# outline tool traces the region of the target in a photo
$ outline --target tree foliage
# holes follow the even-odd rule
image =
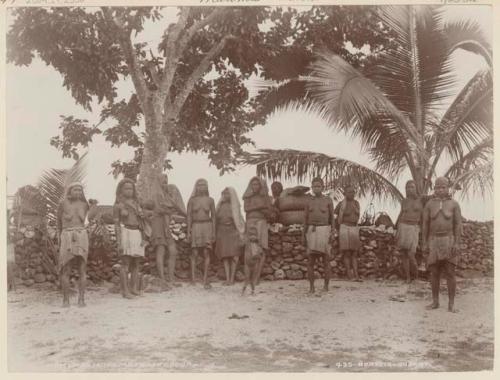
[[[493,128],[491,48],[475,22],[443,23],[442,8],[431,6],[384,6],[379,9],[378,19],[389,31],[391,42],[387,48],[376,55],[368,65],[357,65],[333,51],[318,52],[307,77],[297,79],[309,93],[314,105],[306,106],[317,110],[334,129],[346,131],[359,138],[365,151],[369,154],[374,167],[370,174],[370,181],[381,181],[372,191],[375,196],[384,196],[385,179],[394,180],[399,178],[405,168],[409,169],[420,193],[425,194],[429,191],[438,163],[446,156],[453,162],[446,174],[457,188],[462,187],[464,196],[469,191],[492,191],[493,181],[491,161],[493,157],[492,142]],[[323,163],[328,162],[338,163],[339,157],[324,157],[321,164],[312,152],[296,152],[296,158],[291,150],[284,156],[282,151],[265,150],[246,159],[248,163],[257,164],[258,171],[272,173],[272,177],[300,175],[300,167],[313,163],[335,182],[350,174],[350,181],[362,188],[368,177],[365,172],[339,171]],[[487,68],[481,68],[458,93],[451,92],[458,81],[452,66],[452,56],[460,48],[483,56]],[[443,104],[448,106],[443,113]]]
[[[313,7],[305,11],[293,8],[249,7],[179,7],[177,21],[167,26],[157,47],[141,41],[140,36],[149,23],[163,22],[164,8],[154,7],[88,8],[77,7],[34,7],[12,9],[13,22],[7,36],[8,60],[17,65],[29,65],[36,57],[62,74],[63,83],[78,104],[90,111],[97,102],[102,108],[97,126],[65,114],[60,121],[61,134],[51,140],[51,144],[62,151],[63,156],[77,158],[79,149],[88,146],[95,135],[102,134],[112,146],[128,145],[136,149],[133,160],[113,162],[113,172],[135,177],[140,171],[139,166],[146,156],[160,155],[163,148],[177,152],[194,151],[208,154],[210,162],[222,171],[232,170],[245,145],[252,143],[246,135],[254,126],[262,123],[281,98],[273,95],[273,91],[263,91],[255,98],[250,98],[244,83],[252,76],[280,82],[306,73],[315,49],[325,47],[339,54],[355,66],[367,66],[370,60],[363,51],[354,52],[346,47],[348,42],[358,49],[367,45],[374,56],[387,45],[388,33],[373,17],[375,7],[332,6],[328,7]],[[124,100],[118,96],[117,86],[125,79],[132,79],[136,92]],[[291,83],[283,94],[289,99],[302,99],[306,92],[303,84]],[[164,117],[159,131],[149,125]],[[168,144],[155,146],[152,142],[164,138],[168,139]],[[160,105],[148,100],[154,96],[165,101]],[[166,159],[164,168],[169,167]]]

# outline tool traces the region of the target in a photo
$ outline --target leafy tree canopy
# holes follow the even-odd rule
[[[96,134],[102,134],[112,146],[129,145],[137,150],[131,162],[114,162],[114,173],[134,177],[138,174],[145,147],[145,135],[140,131],[145,117],[145,99],[148,94],[164,91],[163,83],[169,81],[165,105],[161,104],[159,114],[172,115],[172,128],[165,127],[162,133],[169,137],[168,150],[178,152],[190,151],[207,153],[211,163],[223,172],[234,168],[243,146],[252,142],[246,135],[254,126],[264,123],[266,117],[282,98],[272,91],[263,91],[256,97],[250,99],[245,81],[254,76],[279,82],[307,74],[315,49],[327,49],[337,53],[356,67],[369,65],[371,59],[361,47],[368,47],[371,53],[379,53],[388,43],[389,34],[373,15],[375,7],[331,6],[311,8],[305,11],[292,8],[248,7],[178,7],[178,21],[167,25],[158,46],[134,41],[150,22],[163,23],[165,9],[158,7],[89,8],[45,7],[16,8],[12,10],[13,22],[7,36],[7,60],[17,65],[30,65],[36,57],[62,74],[64,85],[78,104],[90,112],[96,103],[101,105],[100,122],[95,126],[69,115],[61,116],[60,134],[50,141],[66,157],[78,158],[79,148],[88,146]],[[303,99],[306,91],[303,84],[291,81],[281,92],[286,92],[288,99]],[[132,79],[137,93],[126,99],[118,97],[117,86],[126,78]],[[111,128],[102,129],[101,124],[108,119],[113,121]],[[180,112],[174,113],[175,106],[180,107]],[[195,85],[190,91],[189,84],[194,81]],[[347,49],[348,42],[356,49]],[[140,86],[142,80],[147,89]]]

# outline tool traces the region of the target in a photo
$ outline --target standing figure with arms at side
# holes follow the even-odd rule
[[[191,246],[191,283],[195,283],[196,260],[199,253],[201,252],[204,258],[204,266],[203,281],[205,289],[211,289],[208,279],[208,272],[210,264],[210,255],[215,242],[215,231],[216,219],[215,204],[213,199],[209,196],[208,183],[205,179],[198,179],[195,184],[192,194],[188,202],[187,211],[187,239]]]
[[[119,255],[121,263],[120,270],[120,282],[121,292],[123,297],[129,299],[140,295],[139,290],[139,269],[140,259],[144,257],[145,253],[145,242],[143,212],[137,198],[135,183],[133,180],[125,178],[118,183],[116,191],[116,197],[113,212],[117,241]],[[130,283],[129,280],[129,271],[130,273]]]
[[[268,219],[272,212],[272,206],[266,182],[258,177],[252,177],[243,196],[244,208],[246,215],[246,229],[247,233],[251,228],[256,234],[256,242],[260,247],[262,252],[256,271],[256,284],[258,284],[268,250],[268,240],[269,228]]]
[[[243,250],[245,227],[245,223],[241,211],[241,207],[235,189],[231,187],[227,187],[223,191],[219,202],[216,208],[216,241],[215,248],[218,259],[223,262],[226,280],[222,285],[233,285],[234,283],[236,269],[238,262]]]
[[[441,273],[445,272],[447,283],[449,300],[448,305],[448,311],[452,312],[456,312],[454,303],[456,288],[455,269],[458,262],[458,255],[460,247],[462,228],[462,220],[460,206],[449,194],[449,182],[447,178],[443,177],[436,178],[434,189],[434,197],[429,200],[425,206],[423,213],[422,233],[424,250],[429,252],[427,260],[427,265],[430,271],[433,302],[426,309],[437,309],[439,306],[439,294]]]
[[[329,282],[331,274],[330,262],[331,258],[332,238],[335,227],[334,222],[334,211],[333,202],[331,198],[322,194],[324,187],[324,183],[322,179],[318,177],[312,180],[312,188],[313,196],[309,198],[305,207],[304,238],[306,245],[306,254],[308,258],[308,277],[310,285],[309,294],[315,293],[314,280],[314,266],[317,258],[321,257],[323,262],[324,270],[324,291],[327,292],[329,287]]]
[[[355,195],[354,187],[350,186],[346,186],[344,189],[344,198],[336,207],[335,212],[338,216],[337,223],[339,227],[339,248],[344,260],[348,280],[361,281],[358,272],[358,252],[361,246],[358,223],[360,215],[360,205],[358,201],[354,199]]]
[[[423,205],[423,199],[417,195],[416,183],[410,179],[406,184],[406,198],[402,200],[401,206],[401,210],[396,223],[397,232],[396,235],[396,242],[397,250],[401,256],[407,284],[411,283],[411,269],[415,270],[415,279],[417,275],[417,262],[415,256],[417,247],[419,242],[420,226],[422,221]]]
[[[167,288],[164,272],[164,260],[167,248],[168,250],[168,277],[170,283],[174,282],[176,258],[177,258],[177,248],[170,230],[170,222],[172,215],[176,214],[185,215],[186,213],[182,200],[179,195],[177,200],[170,190],[172,186],[168,182],[168,178],[166,174],[162,174],[156,177],[152,185],[153,216],[150,219],[151,236],[150,243],[155,250],[156,256],[156,263],[158,274],[162,282],[162,286]]]
[[[63,307],[69,307],[70,278],[71,266],[74,261],[78,265],[79,279],[78,294],[78,306],[82,307],[85,306],[84,296],[86,284],[86,267],[88,255],[89,243],[87,230],[84,226],[87,214],[89,210],[89,205],[84,195],[82,183],[75,182],[66,187],[64,199],[60,203],[58,211],[57,220],[58,231],[60,235],[59,241],[60,241],[58,264],[59,268],[61,285],[63,293]]]

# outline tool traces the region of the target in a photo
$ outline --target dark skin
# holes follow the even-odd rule
[[[269,210],[267,206],[254,208],[249,207],[245,204],[245,211],[247,214],[247,220],[251,214],[256,214],[265,218]],[[258,263],[257,269],[256,280],[256,284],[259,285],[261,273],[267,256],[268,249],[263,249],[263,253]],[[251,189],[254,194],[259,194],[261,190],[261,182],[255,179],[251,183]]]
[[[177,248],[174,241],[171,238],[168,242],[168,247],[161,244],[157,245],[156,250],[156,261],[157,269],[159,276],[163,283],[167,283],[165,278],[164,267],[164,260],[167,248],[168,248],[168,283],[173,283],[175,280],[175,273],[174,275],[177,252]],[[166,193],[168,192],[168,179],[165,175],[161,181],[162,190]],[[174,211],[166,207],[161,207],[164,205],[160,205],[160,207],[165,214],[170,214]],[[166,224],[165,228],[167,229],[170,227]]]
[[[58,214],[58,220],[59,240],[63,228],[80,227],[84,226],[85,217],[88,211],[87,205],[83,200],[83,189],[79,186],[74,186],[69,193],[70,198],[70,202],[64,202]],[[77,256],[64,265],[61,270],[61,278],[60,278],[63,295],[63,307],[69,307],[70,279],[71,267],[73,262],[77,264],[79,274],[78,291],[78,307],[86,307],[84,298],[86,283],[86,261],[81,257]]]
[[[237,266],[239,260],[239,256],[223,258],[222,261],[223,262],[226,280],[222,285],[233,285],[234,283],[235,274]],[[229,191],[225,190],[222,193],[222,202],[230,202],[230,196]]]
[[[462,226],[460,207],[457,202],[449,198],[449,184],[447,179],[441,177],[436,180],[434,189],[436,198],[430,200],[424,208],[422,229],[423,241],[423,247],[425,251],[429,251],[429,239],[438,232],[441,233],[450,233],[453,237],[453,245],[451,251],[451,259],[455,259],[459,252]],[[426,308],[430,310],[439,308],[439,292],[441,271],[443,267],[446,272],[449,301],[448,308],[448,312],[457,312],[454,303],[456,290],[455,265],[448,260],[438,260],[437,262],[430,265],[433,302]]]
[[[246,289],[250,284],[251,290],[251,295],[255,295],[255,286],[256,288],[259,273],[258,272],[258,266],[260,261],[259,257],[253,257],[248,249],[245,249],[244,260],[244,267],[245,279],[241,295],[244,296]],[[255,237],[250,237],[250,241],[257,242],[258,239]]]
[[[138,225],[136,218],[132,221],[128,211],[122,206],[115,217],[115,226],[117,233],[117,238],[118,250],[121,256],[120,279],[121,292],[123,297],[129,299],[141,295],[138,289],[139,281],[139,268],[140,258],[123,255],[123,249],[121,246],[121,230],[120,223],[122,219],[130,221],[126,224]],[[135,193],[134,185],[131,183],[124,183],[121,188],[121,192],[124,202],[131,202]],[[129,284],[128,277],[130,272],[130,282]],[[142,218],[142,213],[137,216]]]
[[[404,204],[396,222],[396,226],[399,227],[399,224],[407,222],[410,223],[416,222],[420,224],[422,217],[423,208],[421,199],[417,195],[416,185],[411,182],[406,185],[406,192],[407,198],[403,200]],[[416,271],[417,264],[414,252],[410,252],[404,249],[400,249],[403,267],[405,272],[406,280],[408,284],[411,282],[411,270],[412,266]]]
[[[346,268],[348,279],[351,280],[354,278],[354,281],[361,281],[358,272],[358,252],[355,250],[342,250],[341,252],[343,256],[344,264]],[[345,199],[349,202],[356,202],[354,198],[355,196],[355,192],[353,188],[346,188],[344,192]],[[339,219],[339,225],[343,223],[343,221]],[[352,266],[352,271],[350,270]]]
[[[330,244],[335,226],[333,213],[334,211],[331,199],[322,195],[324,188],[324,184],[318,181],[311,184],[312,191],[316,200],[321,202],[310,202],[312,206],[307,206],[305,210],[305,219],[303,241],[306,242],[306,233],[311,223],[312,219],[316,219],[321,224],[331,224]],[[311,251],[307,247],[308,267],[308,277],[310,285],[309,294],[315,294],[314,277],[314,268],[316,261],[321,257],[324,269],[324,285],[323,289],[326,293],[329,289],[329,283],[331,275],[331,268],[330,264],[331,256],[331,252],[321,252]],[[325,204],[328,211],[327,215],[321,215],[315,216],[311,215],[311,212],[315,212],[322,214],[322,212],[314,209],[312,211],[310,207],[319,206],[315,203],[320,203]]]
[[[203,194],[208,194],[208,189],[206,183],[200,183],[196,185],[196,190],[197,196],[190,199],[187,210],[188,220],[187,240],[191,242],[191,233],[193,222],[202,222],[210,219],[212,225],[213,239],[210,243],[211,247],[204,247],[192,248],[192,253],[190,258],[191,262],[191,283],[195,284],[195,273],[197,256],[200,254],[204,256],[204,262],[203,283],[205,289],[210,289],[211,287],[208,280],[208,273],[210,265],[210,258],[211,248],[215,242],[215,226],[216,222],[215,217],[215,204],[212,198]]]

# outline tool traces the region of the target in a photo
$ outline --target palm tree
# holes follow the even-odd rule
[[[380,198],[400,199],[402,195],[394,184],[407,167],[421,194],[428,194],[438,164],[446,157],[452,164],[445,174],[462,193],[491,191],[493,183],[492,92],[493,87],[491,47],[483,37],[478,24],[467,21],[443,23],[442,8],[431,6],[382,6],[379,11],[380,19],[393,33],[393,46],[375,58],[378,63],[365,70],[354,68],[338,55],[330,52],[319,53],[316,61],[312,64],[310,76],[290,80],[304,82],[309,93],[304,103],[291,102],[288,108],[317,112],[336,130],[348,131],[361,140],[362,146],[374,164],[372,169],[338,157],[310,152],[265,149],[246,156],[243,160],[246,164],[257,165],[257,173],[271,178],[294,178],[298,180],[315,175],[323,175],[332,188],[341,186],[347,182],[358,186],[361,195],[371,194]],[[457,83],[450,56],[460,49],[483,56],[487,69],[481,69],[457,92],[453,91]]]
[[[49,169],[44,171],[41,175],[36,186],[26,186],[18,190],[16,197],[14,208],[14,213],[22,214],[22,211],[28,204],[30,208],[35,210],[50,223],[56,222],[57,211],[60,203],[63,199],[66,187],[73,182],[83,182],[86,175],[86,158],[87,154],[85,153],[68,169]]]

